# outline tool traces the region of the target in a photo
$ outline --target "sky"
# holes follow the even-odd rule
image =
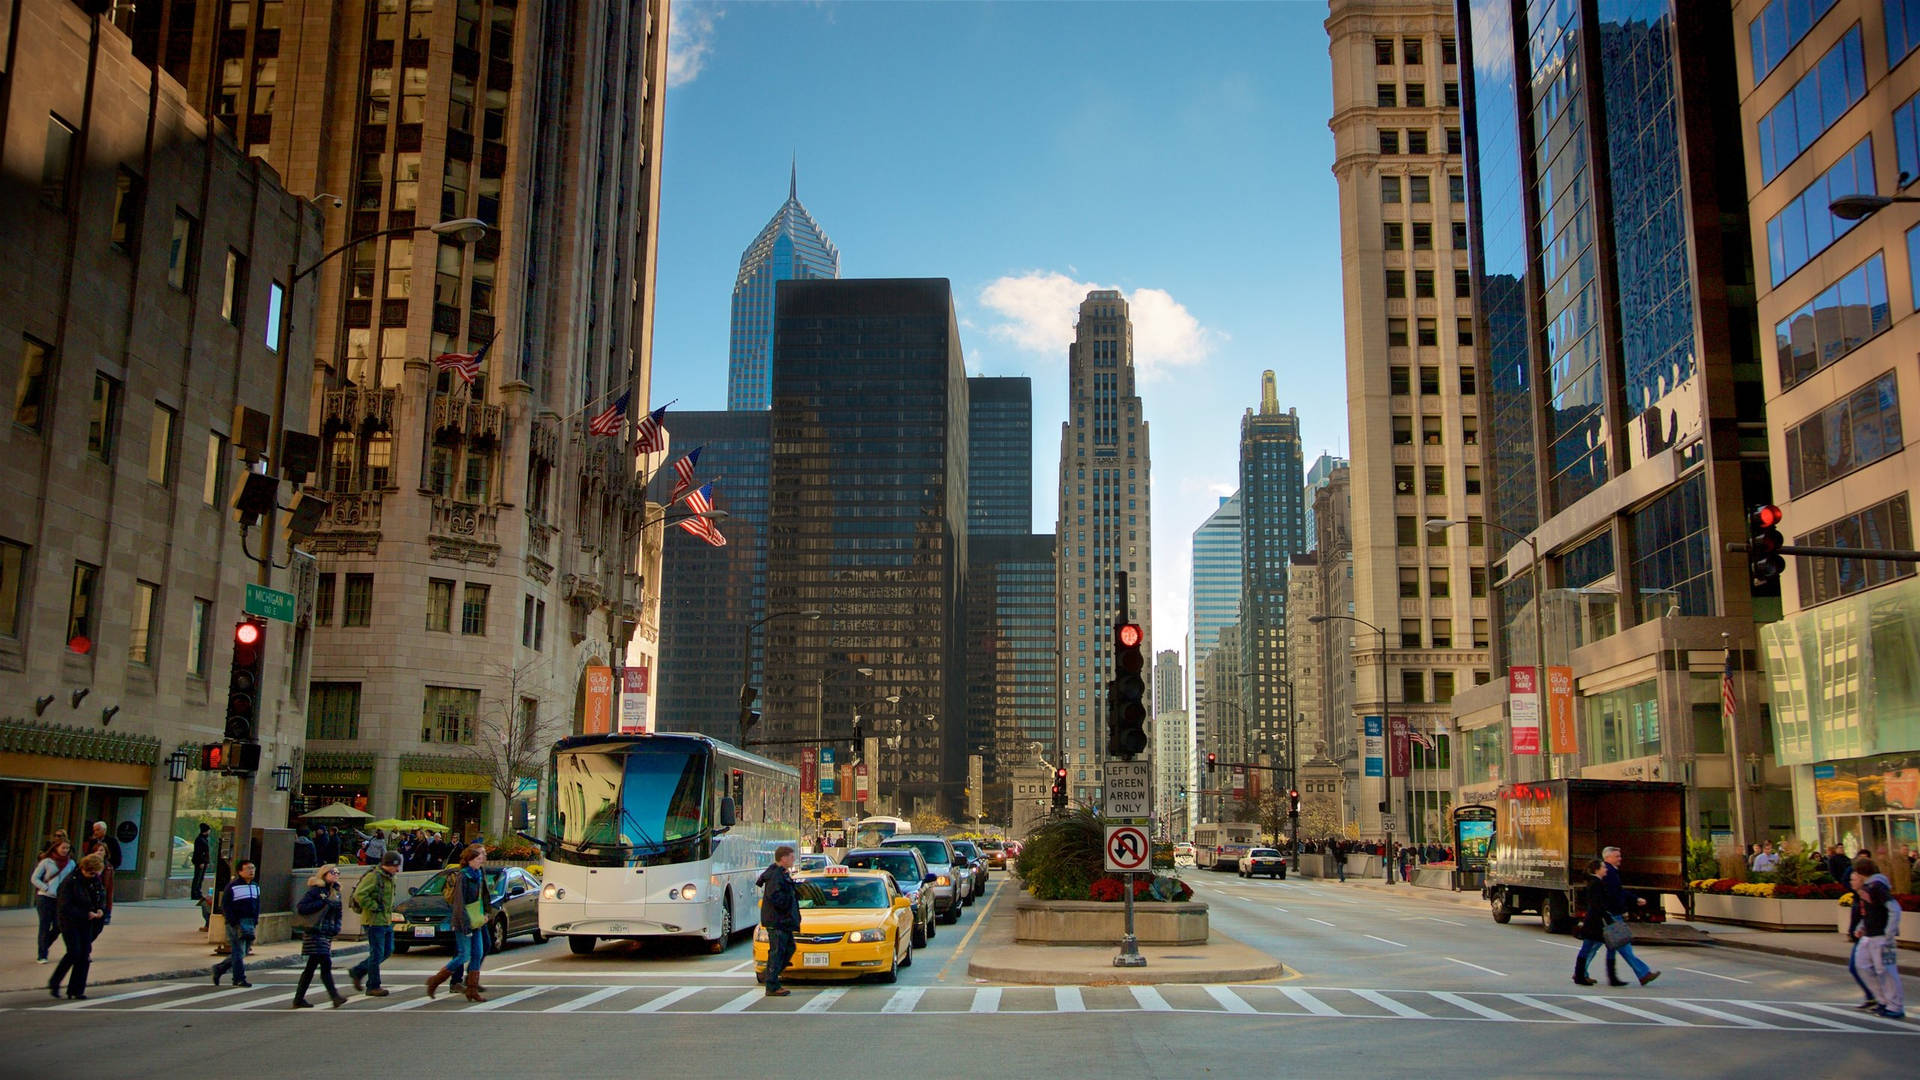
[[[1261,371],[1275,370],[1281,407],[1300,410],[1306,460],[1346,450],[1343,323],[1325,3],[1294,0],[1251,2],[1001,2],[674,0],[671,11],[652,376],[654,405],[678,398],[675,409],[724,410],[731,288],[743,250],[786,198],[790,162],[798,161],[799,197],[840,251],[842,277],[944,277],[951,281],[969,375],[1031,376],[1034,390],[1034,531],[1054,532],[1060,427],[1065,417],[1068,349],[1077,305],[1092,288],[1120,288],[1132,304],[1139,386],[1152,449],[1153,649],[1185,649],[1192,531],[1237,487],[1239,416],[1258,404]]]

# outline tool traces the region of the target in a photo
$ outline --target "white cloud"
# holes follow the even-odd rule
[[[1078,307],[1091,290],[1115,287],[1080,281],[1056,271],[1034,271],[995,279],[981,291],[981,303],[1001,318],[988,332],[1026,351],[1058,359],[1072,342]],[[1224,334],[1202,326],[1193,314],[1163,289],[1139,288],[1127,295],[1134,328],[1136,365],[1147,378],[1166,373],[1165,369],[1194,365],[1204,361]]]
[[[681,86],[691,82],[700,74],[713,48],[717,21],[724,17],[725,11],[712,3],[682,3],[673,7],[670,18],[666,80],[669,88]]]

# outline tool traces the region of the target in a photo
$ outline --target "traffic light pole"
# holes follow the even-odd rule
[[[1775,554],[1823,558],[1920,563],[1920,551],[1901,549],[1853,548],[1813,545],[1784,545],[1772,549]],[[1728,541],[1725,545],[1726,550],[1733,553],[1748,553],[1752,546],[1746,541]]]
[[[1143,630],[1130,622],[1127,572],[1120,571],[1115,574],[1118,607],[1115,625],[1115,654],[1116,676],[1110,700],[1110,752],[1121,760],[1132,761],[1140,748],[1126,741],[1137,728],[1137,722],[1124,719],[1124,709],[1137,708],[1144,710],[1144,683],[1141,677],[1144,661],[1141,651]],[[1147,966],[1146,958],[1139,953],[1135,928],[1134,873],[1125,874],[1125,929],[1118,954],[1112,959],[1115,967],[1130,968]],[[1129,686],[1122,684],[1138,684],[1139,697],[1129,700]]]

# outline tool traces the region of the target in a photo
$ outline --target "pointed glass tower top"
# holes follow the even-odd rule
[[[781,280],[839,278],[839,251],[797,198],[797,164],[791,169],[789,197],[743,253],[733,291],[729,351],[728,406],[729,410],[754,410],[770,408],[770,375],[773,339],[775,283]]]

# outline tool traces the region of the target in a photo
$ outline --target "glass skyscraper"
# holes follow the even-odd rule
[[[1221,498],[1219,506],[1192,535],[1187,677],[1190,681],[1188,700],[1197,719],[1202,716],[1205,693],[1202,665],[1217,643],[1220,629],[1237,621],[1241,597],[1241,505],[1239,493]]]
[[[728,410],[763,410],[770,407],[770,369],[774,348],[775,285],[784,280],[839,278],[839,252],[797,198],[797,168],[790,175],[790,196],[742,254],[732,296],[729,347]]]
[[[972,377],[968,379],[969,397],[969,470],[967,531],[972,535],[1030,535],[1032,527],[1032,380],[1025,377]]]
[[[1247,411],[1242,419],[1240,444],[1242,587],[1240,609],[1242,677],[1240,683],[1248,753],[1285,754],[1291,707],[1285,691],[1287,574],[1291,556],[1309,548],[1305,533],[1303,457],[1297,410],[1279,411],[1273,371],[1263,372],[1260,409]]]

